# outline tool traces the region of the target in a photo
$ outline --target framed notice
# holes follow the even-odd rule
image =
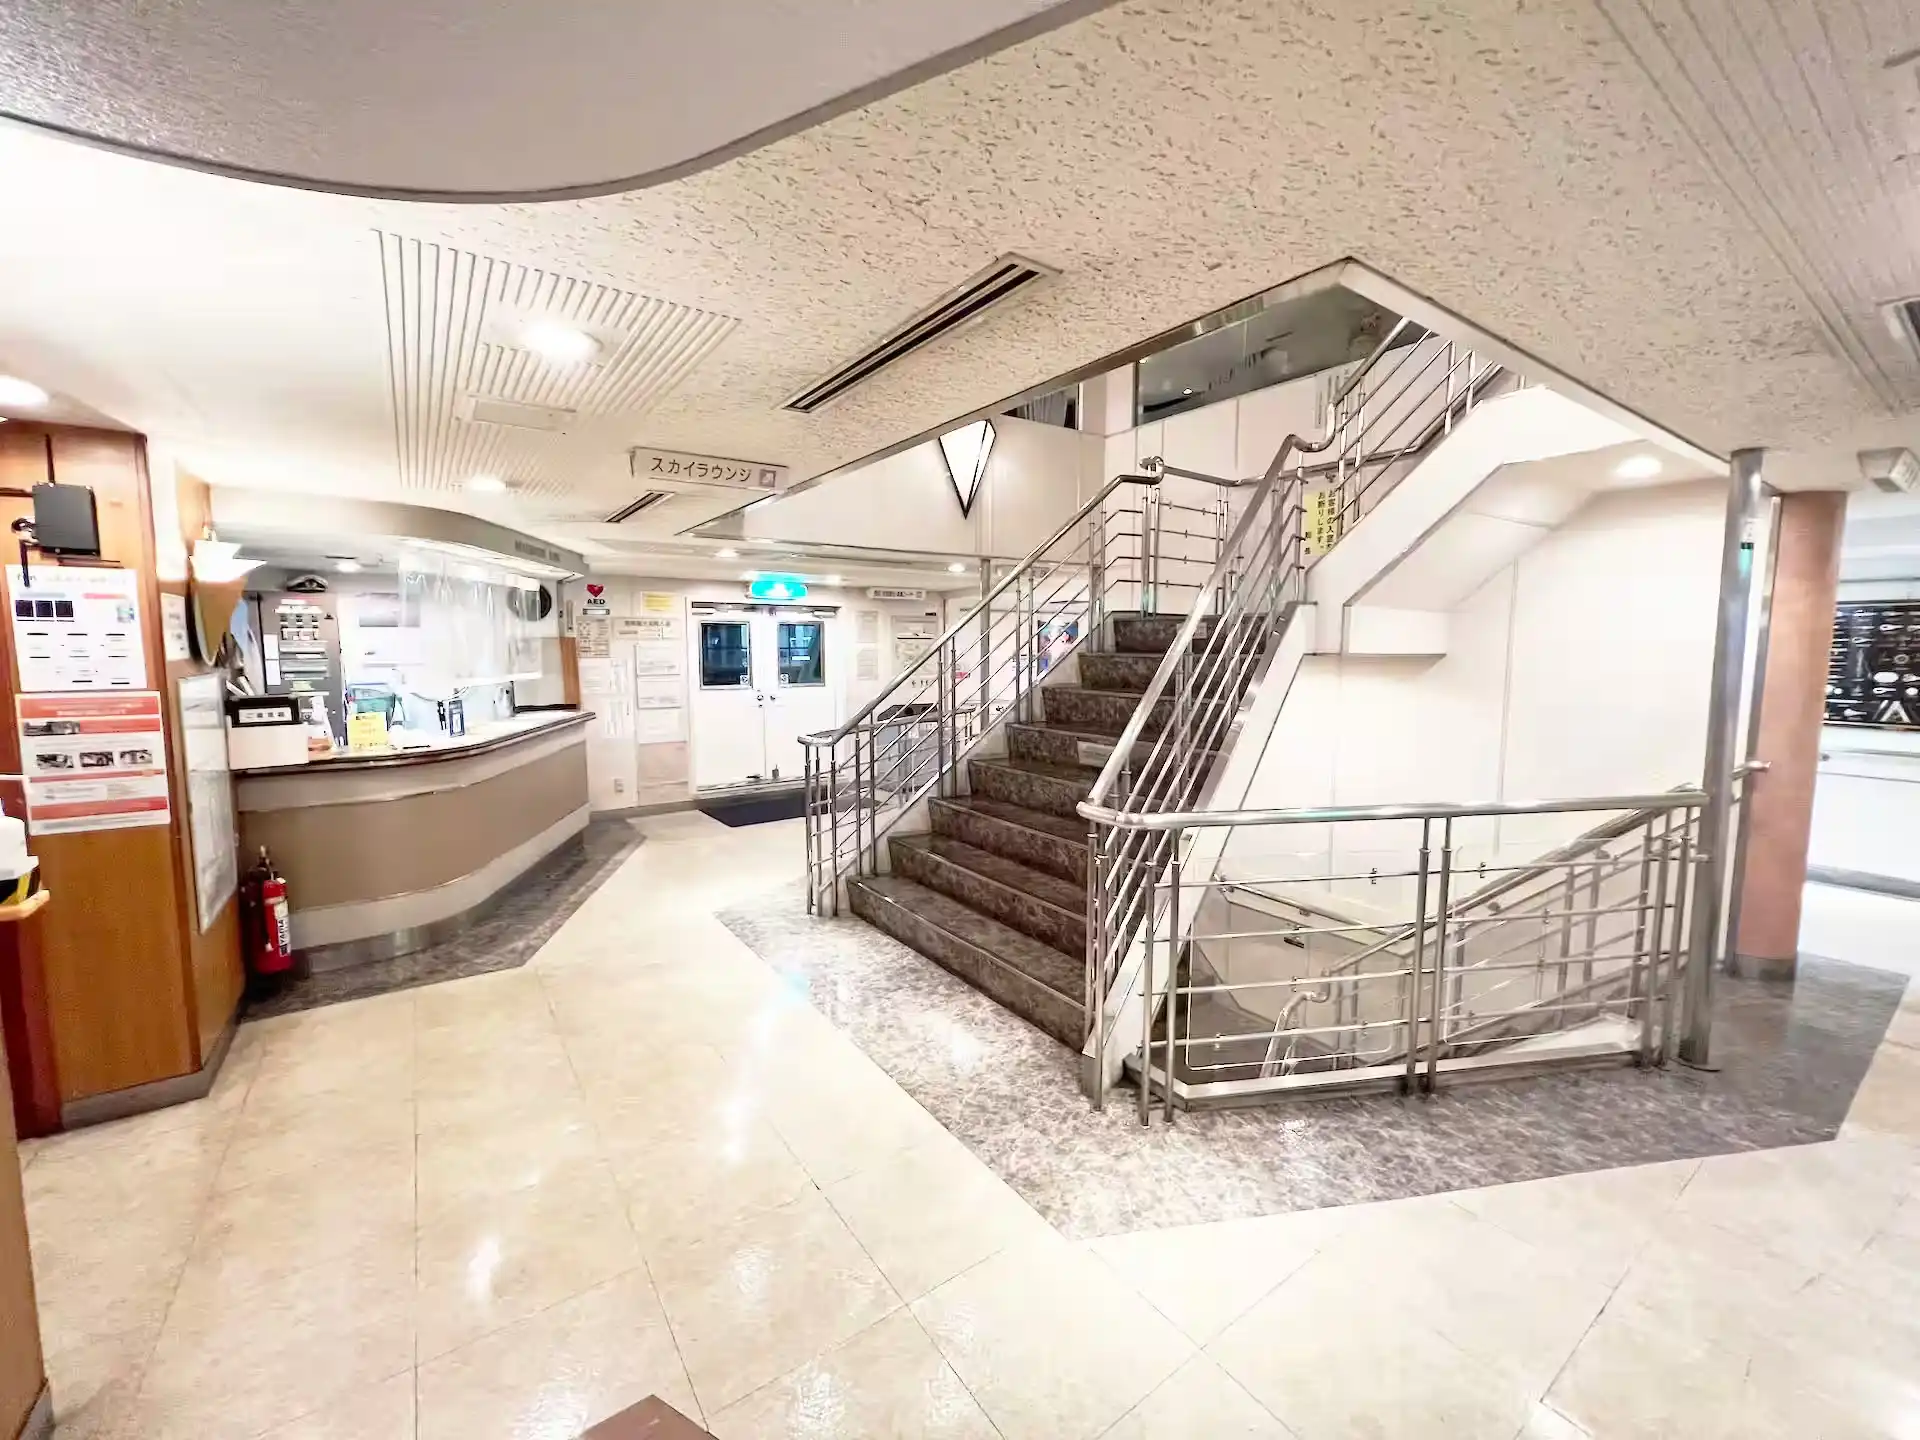
[[[148,684],[138,602],[138,572],[108,567],[37,566],[25,574],[17,565],[6,568],[9,603],[21,692],[139,690]]]
[[[168,824],[171,819],[160,694],[151,690],[111,694],[23,694],[18,697],[22,769],[30,834],[42,835]]]
[[[1839,603],[1829,656],[1824,722],[1831,725],[1900,730],[1920,730],[1920,603],[1888,601]]]

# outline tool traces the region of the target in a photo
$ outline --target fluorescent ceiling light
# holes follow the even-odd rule
[[[826,576],[823,583],[836,587],[845,585],[845,577],[837,574]]]
[[[0,375],[0,405],[28,407],[39,407],[48,403],[50,396],[44,389],[23,379],[8,375]]]
[[[737,559],[739,555],[738,551],[731,547],[724,547],[719,549],[715,553],[715,557],[721,559],[726,560]]]
[[[1616,477],[1629,480],[1648,479],[1660,474],[1664,468],[1661,460],[1652,454],[1640,453],[1628,457],[1620,462],[1615,468],[1614,473]]]
[[[979,420],[939,436],[938,444],[964,517],[968,514],[984,474],[996,436],[995,428],[989,420]]]
[[[966,564],[959,562],[952,562],[947,568],[950,573],[959,574],[965,573],[967,569]]]
[[[593,361],[599,356],[601,346],[594,337],[581,330],[553,320],[538,320],[529,324],[521,333],[521,339],[527,348],[550,363],[565,366],[575,366]]]
[[[471,476],[465,484],[469,490],[478,493],[500,493],[506,489],[506,483],[497,475],[489,473],[482,473]]]
[[[361,569],[361,564],[354,558],[342,558],[337,561],[336,568],[339,573],[348,574],[358,573]]]

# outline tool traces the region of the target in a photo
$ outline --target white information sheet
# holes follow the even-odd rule
[[[22,692],[140,690],[148,684],[138,605],[138,572],[118,568],[34,566],[28,576],[17,566],[8,566],[6,574]]]
[[[607,659],[611,653],[610,646],[611,620],[604,614],[595,615],[590,613],[582,616],[578,624],[578,657],[582,661]]]
[[[589,658],[583,655],[579,663],[579,676],[582,695],[604,695],[613,693],[615,689],[615,673],[612,661],[606,658]]]
[[[199,928],[204,933],[237,888],[237,830],[227,746],[224,707],[225,681],[218,672],[178,680],[177,686],[186,763],[189,830],[195,869]]]
[[[163,629],[163,649],[165,661],[172,662],[192,659],[189,634],[188,600],[186,596],[163,592],[161,598]]]
[[[108,695],[22,694],[17,698],[28,829],[37,835],[169,824],[170,808],[160,694],[149,690]]]

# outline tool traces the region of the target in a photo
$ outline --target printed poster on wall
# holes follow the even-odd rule
[[[228,756],[224,709],[225,678],[220,672],[178,680],[177,691],[186,761],[188,824],[194,862],[199,929],[205,932],[237,887],[237,829]]]
[[[110,695],[22,694],[18,698],[22,766],[29,832],[40,835],[168,824],[170,812],[160,694],[149,690]]]
[[[8,566],[7,579],[21,692],[141,690],[147,683],[137,595],[138,575],[135,571],[103,567],[36,566],[28,576],[17,566]]]
[[[190,660],[192,656],[189,632],[188,601],[185,595],[163,592],[161,596],[164,659],[169,662]]]
[[[611,620],[605,615],[584,614],[578,623],[577,652],[579,660],[605,660],[611,657]]]

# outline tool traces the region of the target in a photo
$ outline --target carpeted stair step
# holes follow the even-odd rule
[[[939,964],[1020,1017],[1069,1046],[1077,1047],[1084,1041],[1084,958],[1065,954],[902,875],[857,878],[848,884],[852,912]]]
[[[1172,646],[1187,618],[1183,615],[1144,615],[1129,613],[1112,616],[1113,648],[1117,653],[1161,656]],[[1202,621],[1196,638],[1203,639],[1210,633],[1211,621]]]
[[[1062,817],[1077,818],[1077,805],[1088,797],[1099,772],[1091,767],[1053,765],[1045,762],[975,758],[969,762],[969,789],[972,794]]]
[[[1087,688],[1105,691],[1126,691],[1139,695],[1145,692],[1162,662],[1162,654],[1116,653],[1095,653],[1082,650],[1078,657],[1080,683]]]
[[[1141,702],[1140,694],[1090,689],[1085,687],[1061,685],[1043,688],[1040,694],[1047,723],[1071,729],[1118,735],[1126,726]],[[1175,712],[1172,695],[1163,695],[1152,705],[1141,733],[1149,737],[1157,735]]]
[[[1009,724],[1006,728],[1010,758],[1066,766],[1102,767],[1115,747],[1117,734],[1045,724]],[[1137,742],[1133,751],[1136,764],[1144,762],[1150,750],[1149,742]]]
[[[1087,880],[1087,823],[1078,817],[1068,818],[1033,810],[980,795],[931,800],[929,808],[934,835],[950,836],[989,853],[1012,859],[1083,888]]]
[[[1084,888],[956,839],[931,833],[891,837],[889,843],[892,871],[957,900],[975,910],[1067,954],[1084,954],[1086,935]]]

